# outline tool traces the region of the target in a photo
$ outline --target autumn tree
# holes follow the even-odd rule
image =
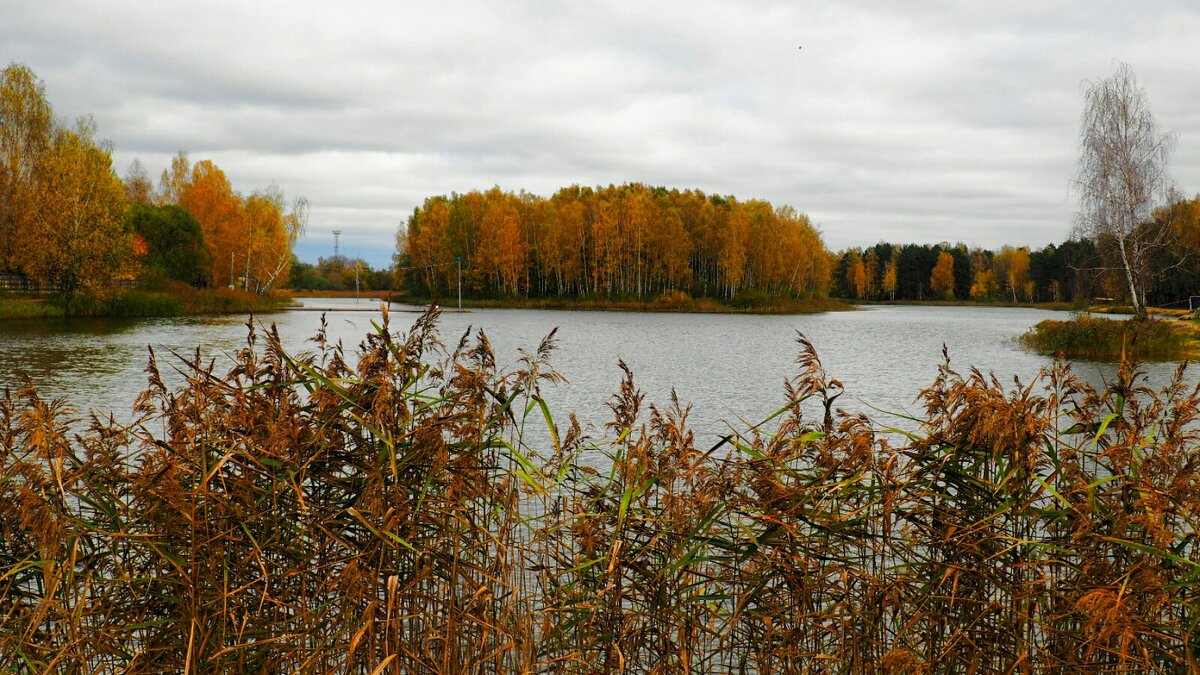
[[[1166,170],[1167,160],[1174,143],[1174,135],[1159,132],[1145,92],[1128,64],[1120,63],[1114,76],[1087,84],[1084,91],[1084,109],[1081,117],[1079,170],[1073,186],[1081,207],[1075,224],[1077,234],[1095,240],[1110,252],[1109,256],[1122,273],[1137,318],[1145,318],[1144,293],[1145,266],[1154,249],[1165,244],[1163,237],[1170,231],[1164,228],[1139,228],[1142,223],[1149,220],[1153,209],[1167,194],[1170,186]]]
[[[53,133],[53,111],[45,97],[43,84],[28,67],[13,63],[0,72],[0,270],[22,270],[25,266],[25,256],[38,244],[33,232],[37,209],[35,180],[37,172],[50,147]]]
[[[292,252],[293,246],[306,229],[309,205],[306,198],[300,197],[292,201],[291,209],[287,208],[284,194],[277,185],[272,184],[267,188],[254,193],[243,202],[247,228],[248,274],[247,279],[254,279],[254,290],[260,294],[268,291],[280,281],[288,279],[293,257]]]
[[[549,203],[554,212],[554,225],[548,233],[548,245],[546,249],[547,273],[551,278],[555,295],[566,295],[584,292],[581,283],[584,276],[584,258],[586,254],[587,206],[581,198],[582,190],[575,187],[561,190],[552,197]]]
[[[1163,227],[1171,228],[1173,244],[1177,249],[1176,257],[1192,257],[1200,259],[1200,194],[1190,199],[1178,199],[1173,201],[1168,205],[1159,209],[1155,215],[1155,220]]]
[[[896,260],[888,260],[885,266],[885,270],[882,282],[882,290],[888,295],[890,300],[894,300],[897,286],[897,275]]]
[[[776,293],[782,295],[818,295],[827,292],[832,271],[831,253],[826,249],[819,233],[806,214],[800,213],[790,206],[781,206],[776,211],[777,224],[774,228],[779,231],[779,249],[786,275]]]
[[[245,199],[242,205],[242,218],[244,229],[239,241],[243,255],[243,289],[261,292],[271,286],[280,268],[290,265],[290,253],[284,221],[283,196],[276,186],[256,192]],[[286,261],[281,258],[287,254]]]
[[[991,269],[977,270],[974,274],[973,282],[970,289],[970,295],[973,300],[980,301],[988,300],[994,297],[997,291],[994,275]]]
[[[95,125],[90,119],[80,120],[75,129],[57,129],[35,182],[37,203],[32,231],[39,244],[32,248],[26,268],[31,275],[57,286],[68,301],[78,295],[102,297],[110,292],[113,279],[132,274],[134,263],[131,257],[133,238],[124,225],[124,188],[112,169],[109,146],[94,141]]]
[[[850,252],[846,273],[847,277],[847,282],[855,298],[861,299],[865,298],[867,286],[867,274],[863,260],[857,249]]]
[[[173,160],[171,172],[165,172],[160,193],[164,199],[179,198],[177,204],[184,207],[200,224],[205,244],[213,260],[213,283],[218,286],[231,286],[244,285],[246,225],[240,196],[234,192],[232,186],[222,170],[210,161],[201,161],[191,168],[185,154],[181,153]]]
[[[1024,293],[1026,283],[1029,279],[1030,261],[1030,255],[1028,249],[1023,247],[1019,248],[1006,245],[992,256],[992,277],[996,284],[1000,285],[1011,297],[1014,303],[1020,300],[1019,294]]]
[[[1031,292],[1029,285],[1030,254],[1028,248],[1023,247],[1012,250],[1006,281],[1015,302],[1019,301],[1018,292],[1023,291],[1028,301]]]
[[[186,152],[180,150],[172,159],[170,166],[161,173],[159,188],[154,200],[160,204],[170,204],[183,205],[186,189],[194,179],[193,171],[190,161]]]
[[[398,238],[398,252],[402,255],[407,255],[409,264],[412,266],[411,277],[422,280],[426,289],[435,294],[442,286],[449,288],[445,275],[446,268],[454,256],[446,244],[449,218],[449,205],[445,198],[428,199],[422,207],[417,208],[409,219],[402,238]]]
[[[159,201],[182,206],[200,223],[205,244],[213,260],[213,283],[220,286],[237,286],[263,294],[289,277],[293,246],[307,225],[308,203],[303,197],[294,200],[289,211],[282,190],[273,184],[244,198],[234,190],[224,172],[210,160],[203,160],[191,166],[186,154],[182,152],[176,155],[169,170],[164,170],[160,183]]]
[[[866,277],[866,281],[865,285],[867,297],[875,297],[878,291],[877,286],[879,275],[878,271],[879,267],[879,261],[877,252],[875,248],[871,248],[866,251],[863,256],[863,264]]]
[[[141,260],[142,270],[141,279],[152,285],[160,279],[171,279],[198,286],[207,285],[212,275],[212,257],[205,246],[199,222],[182,207],[173,205],[155,206],[144,203],[134,203],[129,205],[126,217],[129,229],[144,242],[146,252]],[[125,185],[128,194],[128,180]]]
[[[150,204],[154,198],[153,191],[153,185],[143,164],[136,158],[130,163],[123,181],[127,201],[132,204]]]
[[[514,194],[495,189],[428,198],[397,233],[397,259],[404,255],[412,269],[408,278],[415,289],[435,294],[449,289],[455,257],[464,261],[464,281],[476,293],[541,295],[624,294],[643,296],[679,289],[728,298],[745,289],[777,295],[826,294],[833,267],[819,233],[804,214],[757,200],[741,202],[731,197],[709,196],[697,191],[670,190],[634,184],[593,188],[569,186],[546,200],[523,192]]]
[[[950,300],[954,299],[954,287],[955,283],[954,272],[954,255],[942,250],[938,255],[936,263],[931,274],[930,286],[934,295]]]
[[[749,219],[744,209],[740,209],[730,200],[723,200],[717,211],[721,216],[722,225],[719,229],[718,269],[720,284],[725,288],[724,297],[731,298],[741,289],[747,258],[746,243],[749,227]]]

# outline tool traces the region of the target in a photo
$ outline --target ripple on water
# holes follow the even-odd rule
[[[629,364],[648,401],[666,407],[671,389],[694,408],[690,421],[704,443],[729,430],[725,422],[758,421],[784,404],[784,380],[796,374],[797,330],[813,342],[829,375],[845,383],[846,394],[838,403],[853,412],[871,408],[918,412],[914,397],[935,378],[945,343],[954,368],[965,374],[973,366],[996,375],[1007,385],[1015,375],[1026,382],[1050,361],[1017,348],[1011,341],[1039,321],[1062,314],[1026,308],[882,306],[856,311],[797,316],[690,314],[493,309],[444,314],[441,320],[441,340],[452,346],[467,327],[484,328],[496,349],[498,365],[512,368],[519,360],[518,347],[533,350],[549,330],[558,326],[558,348],[551,362],[571,383],[546,390],[555,417],[565,421],[568,411],[576,411],[581,421],[599,429],[608,418],[606,403],[621,381],[618,358]],[[134,399],[145,383],[146,346],[154,346],[162,365],[171,364],[170,350],[190,356],[196,348],[220,365],[244,344],[246,316],[226,316],[126,321],[102,320],[0,322],[0,381],[15,383],[19,371],[29,372],[45,397],[65,396],[77,410],[113,411],[119,418],[128,418]],[[327,316],[329,338],[352,350],[379,317],[375,301],[319,300],[330,312]],[[277,324],[286,348],[292,351],[309,349],[322,315],[317,310],[272,314],[263,319]],[[1076,372],[1096,385],[1114,373],[1110,364],[1079,363]],[[1151,384],[1164,385],[1174,370],[1174,363],[1148,364]],[[393,327],[406,328],[416,315],[394,312]],[[164,367],[168,383],[180,383],[180,377]]]

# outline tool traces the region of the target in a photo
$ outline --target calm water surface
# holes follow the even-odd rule
[[[469,326],[486,330],[501,366],[515,366],[522,347],[532,351],[547,332],[558,326],[558,347],[552,363],[571,383],[546,390],[557,418],[575,410],[583,423],[599,427],[609,418],[604,404],[620,384],[619,358],[630,366],[648,401],[666,405],[671,389],[695,407],[690,421],[705,442],[741,419],[757,422],[784,403],[783,381],[796,373],[797,331],[812,340],[828,373],[844,382],[847,394],[838,402],[850,410],[866,410],[869,406],[897,411],[919,411],[913,397],[934,379],[944,343],[957,370],[965,373],[972,365],[1009,383],[1015,375],[1026,382],[1050,361],[1015,347],[1012,339],[1044,318],[1065,318],[1062,313],[1016,308],[884,306],[856,311],[797,316],[632,313],[494,309],[445,314],[441,321],[442,341],[452,346]],[[144,385],[147,346],[154,346],[165,372],[172,360],[167,350],[191,355],[196,348],[222,365],[245,341],[247,317],[221,316],[128,321],[100,320],[0,322],[0,382],[16,383],[21,372],[28,373],[44,396],[66,397],[76,411],[114,412],[118,419],[129,416],[133,400]],[[339,309],[327,315],[330,338],[353,348],[378,318],[378,304],[368,300],[304,300],[307,307]],[[320,311],[291,311],[262,318],[277,324],[286,347],[293,352],[309,348],[305,341],[318,330]],[[1112,376],[1112,365],[1081,362],[1075,370],[1094,384]],[[1149,364],[1152,384],[1163,385],[1174,370],[1174,363]],[[393,329],[407,328],[417,315],[392,311]]]

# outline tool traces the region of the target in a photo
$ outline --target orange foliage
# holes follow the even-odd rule
[[[699,295],[731,297],[743,289],[778,295],[822,295],[827,292],[833,265],[819,234],[806,216],[788,207],[776,209],[764,201],[739,202],[731,197],[708,196],[701,192],[652,188],[639,183],[595,188],[567,187],[546,199],[494,189],[429,198],[413,214],[398,239],[413,268],[411,277],[431,293],[452,292],[455,282],[455,256],[463,259],[465,285],[482,294],[547,296],[560,295],[613,294],[656,295],[679,288]]]
[[[44,94],[44,86],[29,68],[18,64],[12,64],[0,71],[0,271],[23,269],[33,248],[39,244],[34,233],[33,221],[38,208],[35,183],[38,171],[50,145],[54,128],[52,109]]]
[[[204,160],[196,164],[190,171],[190,179],[181,183],[176,179],[169,184],[175,184],[179,192],[179,203],[200,223],[203,238],[214,262],[213,284],[217,286],[240,285],[238,253],[244,253],[243,242],[245,231],[241,199],[234,191],[223,171],[210,161]]]
[[[94,127],[90,122],[82,122],[73,130],[60,129],[56,132],[38,173],[36,200],[38,206],[30,233],[38,244],[30,250],[26,270],[31,276],[52,282],[68,297],[78,294],[101,298],[111,292],[113,279],[127,278],[133,270],[131,255],[133,242],[123,223],[125,203],[123,186],[112,170],[110,152],[107,146],[93,141]]]
[[[163,172],[163,199],[169,199],[177,193],[179,202],[200,224],[205,243],[213,259],[213,283],[217,286],[237,286],[259,292],[267,290],[279,279],[287,277],[291,259],[291,248],[303,227],[307,203],[300,199],[290,213],[285,213],[283,195],[275,185],[244,198],[234,191],[225,173],[210,160],[199,161],[188,171],[187,156],[181,153],[174,160],[171,173]]]
[[[954,259],[952,255],[944,250],[938,253],[938,260],[932,272],[930,282],[933,293],[945,299],[954,299]]]

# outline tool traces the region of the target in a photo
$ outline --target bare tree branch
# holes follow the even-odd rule
[[[1098,245],[1107,240],[1113,244],[1104,248],[1124,272],[1132,304],[1138,317],[1146,317],[1144,302],[1146,280],[1154,275],[1147,265],[1153,250],[1168,244],[1170,228],[1143,227],[1151,219],[1153,208],[1170,197],[1170,183],[1166,170],[1168,157],[1175,144],[1175,134],[1160,134],[1144,91],[1129,65],[1121,62],[1114,76],[1097,82],[1086,82],[1084,88],[1084,109],[1081,117],[1079,170],[1072,187],[1080,206],[1075,225],[1075,235],[1095,240]]]

